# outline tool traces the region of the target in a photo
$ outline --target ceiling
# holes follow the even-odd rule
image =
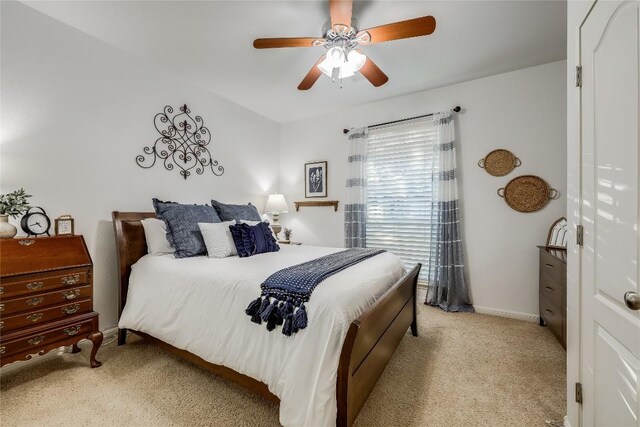
[[[566,58],[566,1],[355,1],[354,16],[364,28],[432,14],[437,20],[437,30],[430,36],[395,41],[368,46],[363,49],[389,77],[389,83],[377,89],[361,76],[345,80],[343,89],[323,75],[310,91],[297,91],[297,85],[324,51],[322,47],[257,50],[252,47],[253,39],[261,37],[320,37],[323,24],[328,20],[328,1],[80,1],[76,2],[40,1],[22,1],[27,5],[120,49],[169,69],[195,84],[281,123],[409,93],[559,60]]]

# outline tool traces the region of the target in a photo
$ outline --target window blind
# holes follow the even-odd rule
[[[437,139],[437,132],[430,117],[412,121],[371,129],[368,136],[367,165],[367,219],[366,238],[367,246],[387,250],[399,256],[404,262],[407,269],[413,268],[417,262],[425,263],[435,249],[431,225],[432,205],[437,187],[432,180],[437,164],[434,154],[434,146]],[[419,277],[420,284],[426,285],[428,273],[424,268]]]

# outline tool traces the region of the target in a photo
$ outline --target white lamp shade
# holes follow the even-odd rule
[[[270,213],[288,213],[288,206],[283,194],[269,194],[267,202],[265,208],[265,212]]]

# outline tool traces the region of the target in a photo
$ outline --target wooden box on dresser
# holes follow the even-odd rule
[[[53,237],[9,239],[0,239],[0,367],[18,360],[28,360],[35,354],[42,354],[63,346],[72,346],[72,353],[80,352],[77,342],[88,337],[93,343],[90,359],[91,368],[102,365],[95,357],[104,337],[98,328],[98,313],[93,311],[93,291],[92,287],[93,267],[91,259],[82,236]]]
[[[566,307],[567,303],[566,292],[566,250],[562,249],[556,249],[539,246],[539,300],[540,326],[546,325],[556,337],[566,350]]]

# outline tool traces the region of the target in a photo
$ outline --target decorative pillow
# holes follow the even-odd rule
[[[257,225],[258,223],[263,222],[268,226],[272,234],[273,234],[274,240],[278,241],[277,240],[275,233],[271,227],[270,223],[266,220],[258,221],[253,221],[241,220],[236,222],[247,224],[251,226]]]
[[[145,237],[149,254],[166,254],[175,253],[175,249],[171,247],[167,239],[167,231],[165,222],[156,218],[148,218],[141,221],[145,233]]]
[[[166,235],[170,245],[176,250],[174,256],[177,258],[183,258],[206,254],[206,247],[198,225],[200,223],[217,223],[221,222],[219,217],[213,207],[206,205],[194,205],[180,204],[172,202],[164,202],[154,198],[153,203],[157,216],[166,223],[167,229]]]
[[[253,226],[243,223],[229,226],[239,257],[247,257],[261,253],[272,252],[276,252],[280,249],[267,224],[263,222],[260,222]]]
[[[234,220],[239,221],[244,220],[257,221],[261,221],[261,218],[256,207],[250,204],[244,205],[239,205],[225,204],[212,199],[211,203],[217,212],[222,221],[227,221]]]
[[[202,223],[198,224],[204,240],[208,255],[211,258],[223,258],[235,255],[237,255],[236,247],[229,226],[237,224],[235,221],[225,221],[227,222],[215,223]]]

